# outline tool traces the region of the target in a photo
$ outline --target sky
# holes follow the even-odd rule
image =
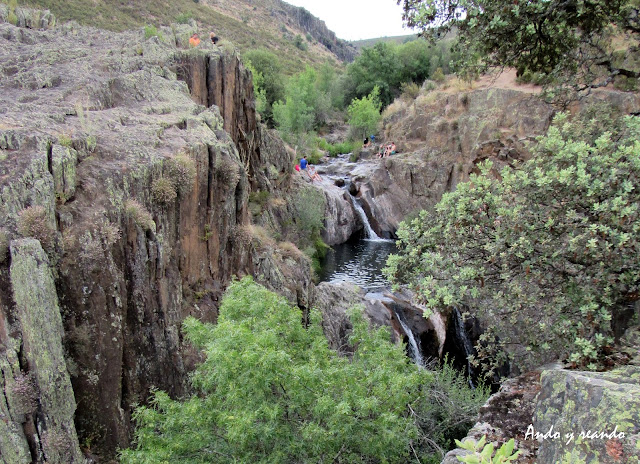
[[[336,33],[337,37],[346,40],[356,40],[389,36],[395,36],[412,34],[413,30],[403,28],[402,16],[402,7],[396,4],[396,0],[283,0],[288,3],[297,6],[302,6],[315,16],[324,21],[329,29]]]

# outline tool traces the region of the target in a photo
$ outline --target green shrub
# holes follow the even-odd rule
[[[486,434],[477,442],[473,440],[466,440],[463,442],[456,440],[456,444],[461,448],[471,452],[472,453],[462,457],[458,457],[458,461],[469,464],[505,464],[516,460],[520,455],[522,451],[513,452],[515,446],[515,442],[513,438],[503,445],[494,453],[494,447],[492,443],[486,444]]]
[[[148,39],[152,37],[156,36],[161,40],[163,40],[162,34],[160,33],[154,25],[148,25],[144,27],[144,35],[145,39]]]
[[[379,95],[379,89],[377,85],[369,95],[360,99],[353,99],[347,110],[349,117],[348,123],[353,137],[365,138],[368,134],[376,132],[377,126],[381,118],[380,110],[381,106]]]
[[[270,196],[270,192],[267,190],[262,190],[260,191],[254,191],[249,194],[249,202],[259,205],[261,209],[265,207],[269,200]]]
[[[401,93],[402,91],[401,97],[404,101],[408,103],[416,99],[420,92],[420,86],[413,82],[410,82],[401,84]]]
[[[0,229],[0,264],[4,263],[8,257],[9,251],[9,235],[7,231],[3,229]]]
[[[307,33],[306,36],[306,40],[311,43],[312,41],[313,43],[313,36],[309,33]]]
[[[148,211],[142,204],[135,200],[130,199],[125,202],[124,207],[125,214],[139,227],[146,231],[155,231],[156,226],[151,215]]]
[[[73,144],[72,138],[66,134],[62,134],[58,136],[58,144],[65,147],[70,148],[72,148]]]
[[[625,117],[622,123],[608,122],[598,114],[593,119],[569,122],[566,114],[557,115],[547,134],[532,147],[536,156],[516,170],[504,168],[498,181],[490,163],[482,165],[480,175],[472,175],[470,182],[459,184],[455,192],[445,194],[433,212],[422,212],[419,218],[402,225],[398,231],[400,256],[391,256],[385,271],[393,282],[407,282],[420,299],[431,308],[467,305],[490,327],[478,347],[479,356],[490,355],[499,347],[505,347],[500,363],[509,355],[516,365],[526,368],[559,358],[581,367],[597,370],[612,345],[615,331],[612,323],[620,320],[640,289],[640,165],[635,155],[640,139],[640,117]]]
[[[19,213],[17,224],[18,234],[23,237],[32,237],[39,240],[44,250],[49,252],[53,250],[55,242],[55,236],[56,230],[50,222],[45,207],[37,205],[26,208]]]
[[[185,13],[187,12],[183,13],[180,13],[176,18],[176,22],[179,24],[188,24],[193,17],[191,13]]]
[[[349,317],[353,327],[349,340],[350,358],[340,356],[330,349],[322,330],[320,313],[311,310],[309,327],[302,326],[302,311],[247,277],[230,285],[222,301],[217,324],[204,324],[191,317],[183,325],[187,340],[203,351],[205,360],[190,377],[194,393],[181,401],[172,400],[165,392],[155,391],[149,405],[137,408],[134,415],[137,426],[135,448],[124,450],[120,455],[122,464],[145,462],[186,462],[249,463],[338,462],[342,463],[407,462],[415,456],[414,444],[428,439],[428,430],[420,430],[416,417],[420,412],[420,404],[428,402],[429,398],[420,399],[421,394],[446,395],[448,389],[438,391],[427,389],[439,375],[408,362],[402,346],[390,344],[388,328],[371,329],[359,309],[350,310]],[[464,423],[474,420],[471,416],[459,419]],[[443,396],[444,408],[451,407]]]
[[[171,203],[176,199],[177,195],[176,189],[174,183],[170,179],[162,177],[154,180],[151,187],[151,191],[154,201],[162,205]]]
[[[14,12],[10,11],[8,14],[7,18],[7,22],[15,26],[19,25],[18,24],[18,18],[16,14]]]
[[[436,83],[440,84],[444,83],[445,80],[445,76],[443,71],[441,67],[438,67],[431,76],[431,80],[435,81]]]
[[[166,176],[173,184],[176,191],[179,195],[185,195],[189,193],[193,187],[196,178],[197,172],[196,166],[194,160],[186,154],[179,154],[177,156],[167,159],[165,163],[165,168],[164,172]]]
[[[299,34],[295,36],[294,41],[294,45],[299,49],[303,51],[307,51],[308,49],[308,45],[300,34]]]

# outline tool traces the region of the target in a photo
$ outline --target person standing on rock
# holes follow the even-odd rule
[[[199,37],[197,33],[195,33],[190,37],[189,42],[189,43],[192,47],[196,47],[200,44],[200,40]]]
[[[300,166],[301,170],[306,170],[308,165],[307,156],[305,155],[300,161]]]

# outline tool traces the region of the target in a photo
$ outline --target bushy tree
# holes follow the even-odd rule
[[[640,117],[627,117],[615,132],[596,130],[599,119],[573,124],[562,114],[557,117],[545,137],[540,138],[534,149],[536,156],[518,169],[505,168],[498,176],[489,163],[483,165],[481,174],[471,176],[470,182],[459,184],[455,192],[445,194],[433,212],[422,212],[419,217],[399,227],[400,254],[389,258],[386,274],[396,283],[405,282],[433,309],[466,304],[491,328],[478,347],[481,355],[499,346],[506,347],[517,363],[526,367],[552,359],[567,359],[580,366],[595,369],[613,341],[612,321],[619,320],[640,292],[640,127]]]
[[[430,423],[436,417],[433,409],[423,411],[419,408],[430,394],[448,397],[450,392],[470,392],[454,396],[474,406],[473,411],[456,417],[454,422],[470,425],[484,397],[476,392],[471,392],[459,381],[443,384],[433,380],[441,377],[438,373],[419,369],[408,361],[401,347],[390,343],[388,330],[371,330],[358,311],[352,313],[353,332],[350,340],[354,350],[352,358],[341,357],[330,349],[321,329],[318,313],[312,312],[310,327],[303,328],[301,311],[288,305],[284,299],[253,282],[250,277],[230,284],[222,304],[217,325],[203,324],[190,317],[184,325],[187,338],[204,352],[206,358],[191,377],[196,394],[182,401],[171,400],[164,392],[155,392],[150,406],[137,408],[134,417],[138,425],[135,448],[122,451],[122,463],[279,463],[302,462],[363,463],[406,462],[413,442],[418,453],[427,450],[419,444],[427,442],[418,427],[417,416]]]
[[[379,88],[375,86],[371,94],[361,99],[354,99],[348,109],[349,120],[348,122],[352,131],[352,135],[356,136],[365,137],[371,133],[375,133],[378,124],[381,118],[380,110],[381,106],[379,98]]]
[[[316,72],[308,66],[305,71],[291,77],[287,83],[284,102],[276,102],[273,107],[274,119],[278,128],[286,133],[296,135],[310,131],[315,127],[316,121],[316,108],[319,95],[316,88]]]
[[[483,71],[488,67],[516,67],[520,75],[526,71],[552,74],[575,86],[578,90],[607,84],[617,75],[638,78],[640,74],[628,58],[638,53],[639,7],[637,0],[595,0],[587,1],[569,0],[529,1],[477,0],[397,0],[404,8],[404,18],[409,26],[419,29],[425,36],[439,37],[455,29],[458,39],[457,49],[461,54],[468,70],[475,72]],[[611,41],[612,33],[622,36],[628,41],[626,46],[615,51]]]
[[[250,50],[243,54],[243,58],[251,63],[252,69],[260,73],[262,80],[262,87],[260,87],[264,92],[266,101],[266,105],[262,115],[265,120],[270,124],[273,122],[272,115],[272,105],[276,102],[283,99],[284,95],[284,76],[278,58],[275,54],[264,49],[258,49],[254,50]]]

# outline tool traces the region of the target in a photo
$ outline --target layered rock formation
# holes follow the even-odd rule
[[[75,412],[75,425],[85,452],[107,457],[128,444],[132,433],[130,415],[134,405],[145,400],[150,388],[160,388],[177,397],[187,391],[187,374],[198,356],[183,343],[179,325],[187,315],[215,322],[220,294],[233,275],[254,274],[298,304],[307,305],[311,288],[309,262],[299,254],[282,259],[277,248],[265,250],[250,229],[248,202],[251,189],[286,189],[293,163],[279,139],[256,125],[251,78],[236,56],[215,48],[194,50],[176,48],[179,37],[165,41],[144,38],[142,31],[117,34],[67,24],[45,32],[0,22],[0,209],[1,255],[6,256],[6,241],[11,241],[11,255],[0,263],[0,362],[2,369],[1,398],[9,398],[17,381],[40,392],[28,413],[20,414],[12,402],[2,403],[5,433],[0,441],[0,455],[8,462],[77,462],[79,453],[71,418]],[[58,306],[39,297],[27,303],[25,291],[36,296],[45,291],[51,302],[59,301],[61,322],[48,324],[36,315]],[[41,207],[40,229],[26,227],[20,213],[30,207]],[[24,243],[17,239],[24,234],[39,238],[48,255],[47,260],[35,239]],[[59,347],[55,350],[36,344],[39,336]],[[46,336],[35,329],[43,323],[56,332]],[[51,447],[57,435],[68,437],[68,442]],[[296,273],[297,280],[280,278],[283,272]],[[38,276],[46,270],[53,276],[49,282]],[[53,388],[57,396],[49,401],[46,392]],[[29,262],[31,267],[17,270],[20,262]],[[23,310],[25,304],[34,305],[30,313]]]

